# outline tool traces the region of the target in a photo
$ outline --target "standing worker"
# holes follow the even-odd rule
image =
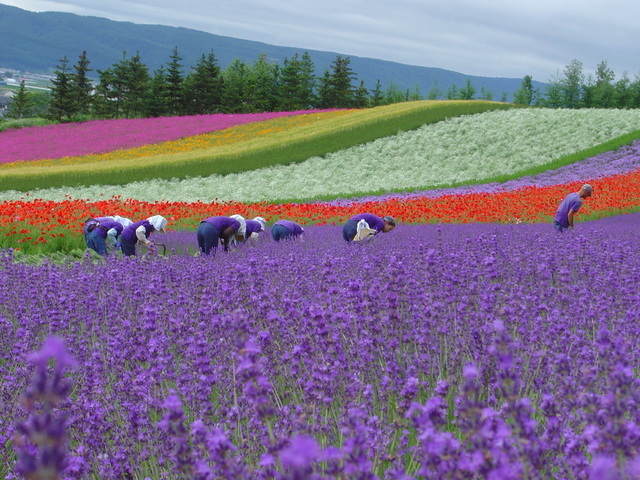
[[[569,228],[573,230],[574,226],[574,216],[578,211],[582,204],[583,199],[587,198],[592,196],[593,189],[590,184],[584,184],[579,191],[568,194],[559,205],[554,218],[554,227],[557,231],[561,232]]]
[[[135,222],[125,228],[122,233],[120,242],[122,251],[125,256],[134,256],[136,253],[136,246],[138,242],[148,246],[152,243],[147,238],[154,232],[165,233],[164,227],[166,226],[167,220],[158,214],[147,219]]]
[[[102,256],[106,256],[108,252],[107,243],[111,246],[112,250],[115,249],[118,238],[124,229],[123,225],[117,221],[105,218],[92,227],[87,238],[87,246]]]
[[[272,236],[275,241],[278,241],[282,239],[292,239],[304,234],[304,230],[301,226],[294,222],[289,220],[280,220],[275,223],[271,229]]]
[[[228,251],[228,246],[231,239],[241,229],[241,224],[238,219],[224,216],[214,216],[206,219],[201,222],[197,229],[197,239],[200,250],[204,255],[208,255],[211,251],[215,254],[219,242],[223,244],[224,251]]]
[[[368,213],[356,214],[348,220],[343,227],[342,234],[344,240],[348,242],[362,240],[365,238],[375,235],[381,232],[385,233],[389,232],[395,228],[396,222],[392,216],[379,217],[373,214]]]

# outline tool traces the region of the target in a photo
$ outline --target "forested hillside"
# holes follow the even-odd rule
[[[349,52],[328,52],[306,49],[304,45],[284,47],[211,34],[195,30],[157,25],[143,25],[59,12],[32,12],[0,4],[0,44],[4,45],[0,52],[0,66],[30,71],[51,72],[65,55],[73,61],[86,50],[93,69],[105,69],[120,60],[126,51],[130,57],[139,53],[142,61],[151,71],[167,65],[173,49],[177,47],[185,65],[194,66],[202,54],[206,55],[213,51],[221,67],[225,68],[237,59],[246,62],[253,62],[263,56],[271,62],[282,66],[285,59],[308,51],[315,65],[317,75],[321,76],[334,60],[337,54],[348,56]],[[375,59],[350,56],[352,68],[367,88],[373,89],[379,80],[384,89],[395,84],[400,90],[417,89],[425,96],[435,87],[444,92],[452,86],[463,87],[469,79],[477,90],[491,92],[497,101],[504,95],[508,101],[521,84],[522,78],[503,78],[479,77],[437,68],[413,66]],[[548,79],[534,79],[534,85],[538,87]]]

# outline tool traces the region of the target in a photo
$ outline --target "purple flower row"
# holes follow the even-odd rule
[[[267,238],[208,258],[177,254],[126,259],[112,257],[99,264],[90,259],[63,266],[47,262],[36,266],[15,261],[7,250],[0,256],[0,396],[0,458],[10,459],[0,466],[2,477],[17,471],[10,440],[19,437],[29,413],[19,400],[35,373],[28,357],[49,334],[61,338],[78,366],[68,375],[74,389],[55,407],[65,420],[69,440],[64,478],[269,478],[288,479],[301,478],[588,478],[605,469],[635,478],[640,450],[640,392],[635,369],[639,363],[640,263],[637,242],[640,214],[579,223],[574,233],[557,234],[551,225],[401,225],[365,244],[344,244],[337,226],[308,226],[304,241],[275,242]],[[162,238],[176,253],[196,239],[186,234]]]
[[[322,110],[308,110],[292,112],[271,112],[251,114],[218,114],[138,119],[94,120],[81,123],[72,123],[30,127],[19,129],[10,129],[0,133],[0,150],[2,154],[1,163],[58,158],[105,153],[116,150],[133,148],[151,144],[175,140],[186,137],[207,133],[248,123],[301,114],[314,113]]]

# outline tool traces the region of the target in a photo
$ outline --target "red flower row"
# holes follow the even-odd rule
[[[271,221],[281,218],[287,218],[306,224],[340,223],[357,213],[368,212],[380,215],[391,215],[404,223],[537,222],[550,221],[559,202],[570,192],[579,190],[581,182],[545,187],[532,186],[513,191],[494,193],[475,193],[460,195],[449,195],[436,198],[420,197],[391,199],[384,201],[354,202],[347,205],[336,205],[329,203],[273,204],[265,202],[249,204],[234,202],[213,203],[161,202],[142,202],[138,200],[113,198],[108,200],[92,202],[71,199],[60,202],[39,200],[27,201],[7,201],[0,204],[0,227],[9,227],[16,222],[35,227],[43,234],[49,233],[50,229],[62,226],[71,232],[80,233],[83,222],[87,217],[118,214],[136,220],[158,214],[165,216],[169,221],[168,228],[183,229],[195,228],[202,219],[209,216],[239,214],[247,218],[259,215]],[[640,171],[591,181],[595,195],[586,201],[580,213],[585,214],[629,211],[640,207]]]

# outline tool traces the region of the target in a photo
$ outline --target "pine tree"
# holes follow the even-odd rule
[[[563,96],[562,87],[560,81],[556,75],[550,79],[547,83],[545,90],[545,96],[542,101],[542,105],[546,107],[555,108],[561,108],[563,105]]]
[[[320,80],[318,91],[318,102],[317,104],[319,108],[331,108],[333,104],[332,89],[332,79],[331,75],[328,70],[325,70],[323,76]]]
[[[149,88],[150,78],[149,72],[147,66],[141,61],[141,57],[138,51],[135,56],[131,57],[127,63],[127,67],[125,79],[126,81],[126,109],[127,117],[138,117],[145,111],[146,105],[147,92]]]
[[[91,109],[93,86],[87,75],[89,71],[93,71],[89,67],[90,62],[87,57],[87,52],[83,51],[74,67],[75,71],[73,75],[73,85],[75,93],[75,100],[78,112],[81,114],[89,114]]]
[[[615,86],[614,88],[613,83],[615,76],[614,72],[609,68],[606,61],[604,61],[597,65],[595,86],[594,84],[592,94],[593,107],[600,108],[612,108]]]
[[[178,115],[182,113],[184,103],[183,80],[183,70],[182,59],[179,55],[177,45],[170,56],[170,60],[167,66],[167,73],[166,77],[167,85],[167,98],[169,113],[171,115]]]
[[[408,91],[408,96],[407,100],[410,101],[416,101],[423,100],[423,98],[418,84],[416,84],[415,86],[414,84],[414,89],[410,91]]]
[[[279,93],[277,106],[278,110],[285,111],[293,111],[305,108],[300,97],[302,86],[301,64],[297,52],[291,60],[285,58],[279,77],[278,88]]]
[[[108,68],[104,70],[97,70],[99,77],[99,82],[97,86],[93,100],[93,108],[94,112],[98,117],[105,118],[118,118],[119,114],[119,102],[113,87],[115,80],[114,72],[112,68]]]
[[[575,59],[566,66],[564,71],[565,77],[561,82],[561,88],[563,99],[563,106],[567,108],[580,108],[581,104],[581,95],[580,95],[584,79],[582,62]]]
[[[615,88],[613,98],[613,108],[629,108],[631,103],[632,95],[631,82],[626,72],[624,72],[622,76],[615,84]]]
[[[460,89],[459,96],[460,99],[465,100],[471,100],[475,97],[476,90],[472,85],[470,77],[467,78],[466,86]]]
[[[365,86],[364,81],[361,81],[360,86],[355,90],[354,95],[353,106],[356,108],[366,108],[369,103],[369,91]]]
[[[534,100],[535,96],[535,92],[532,81],[532,77],[526,74],[521,84],[520,88],[514,92],[514,103],[524,105],[533,105]]]
[[[439,87],[437,77],[434,81],[433,85],[428,94],[427,98],[430,100],[435,100],[441,98],[442,98],[443,93],[441,89]]]
[[[222,83],[221,71],[217,63],[214,53],[211,51],[206,57],[203,53],[195,67],[187,76],[184,81],[185,91],[184,112],[187,114],[207,114],[219,112],[221,107]]]
[[[262,54],[256,61],[253,66],[249,71],[248,80],[248,84],[246,100],[249,111],[254,112],[258,112],[273,111],[276,103],[277,92],[276,94],[279,72],[278,67],[270,63],[266,59],[266,55]]]
[[[146,109],[147,92],[150,79],[147,66],[142,63],[139,51],[129,59],[124,51],[122,59],[111,67],[103,71],[98,70],[100,77],[100,83],[96,89],[95,108],[97,114],[104,117],[118,118],[122,116],[130,118],[142,115]]]
[[[480,97],[478,97],[482,100],[491,101],[493,100],[493,94],[490,90],[486,89],[483,87],[481,87],[480,92]]]
[[[145,101],[144,115],[147,117],[160,117],[168,114],[166,70],[161,65],[158,70],[155,71],[148,88]]]
[[[355,78],[355,74],[350,66],[350,57],[338,55],[331,66],[332,72],[330,77],[328,105],[332,108],[349,108],[353,106],[355,97],[355,92],[352,84]]]
[[[378,79],[374,88],[372,92],[371,93],[371,97],[370,102],[373,107],[379,106],[383,104],[383,99],[384,99],[381,87],[381,83],[379,79]]]
[[[635,79],[631,84],[630,87],[629,108],[637,109],[640,108],[640,75],[636,74]]]
[[[459,95],[457,87],[455,84],[451,84],[447,90],[446,97],[447,100],[452,100],[459,99]]]
[[[250,107],[247,103],[246,99],[247,95],[249,76],[249,69],[244,62],[239,59],[235,59],[225,70],[223,74],[223,92],[221,105],[224,113],[246,113],[250,112]]]
[[[309,53],[305,51],[301,58],[299,67],[300,75],[299,95],[300,103],[302,109],[308,109],[316,106],[318,101],[315,93],[317,81],[315,74],[315,66]]]
[[[31,110],[34,105],[34,103],[30,97],[30,93],[26,89],[25,80],[22,80],[18,91],[12,100],[12,102],[9,106],[6,116],[10,118],[23,118],[31,116]]]
[[[73,79],[68,66],[68,60],[65,55],[60,61],[60,64],[56,67],[55,76],[51,81],[53,85],[51,89],[50,99],[51,99],[47,116],[52,119],[58,121],[65,119],[69,120],[77,111],[75,91],[73,84]]]

